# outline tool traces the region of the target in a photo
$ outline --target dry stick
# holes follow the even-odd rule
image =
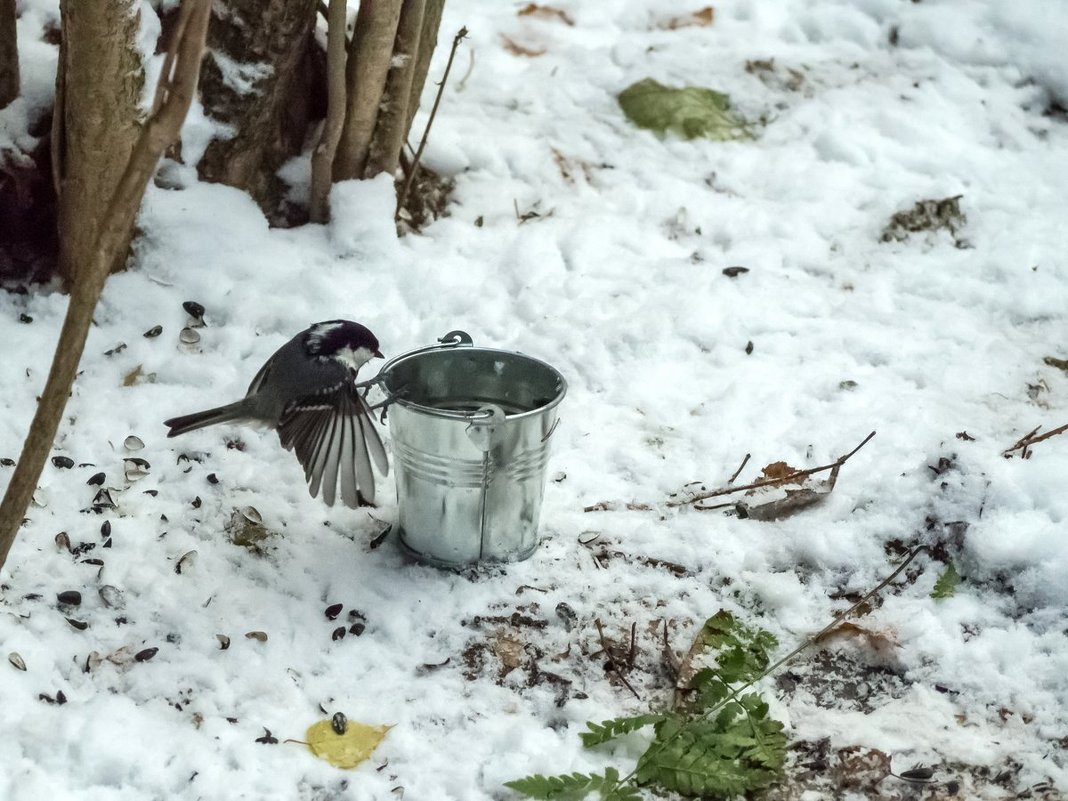
[[[786,476],[759,480],[750,484],[735,487],[731,486],[712,491],[696,494],[685,500],[669,501],[666,506],[676,507],[694,503],[711,498],[771,485],[780,485],[827,470],[835,471],[832,475],[836,478],[838,469],[874,437],[876,432],[872,431],[861,443],[848,453],[840,457],[834,462],[817,467],[796,471]]]
[[[728,486],[732,485],[747,464],[751,457],[751,453],[747,453],[737,469],[727,481]]]
[[[211,6],[210,0],[185,0],[185,5],[192,6],[185,35],[173,43],[178,55],[174,79],[167,81],[167,95],[161,106],[147,121],[107,208],[93,251],[93,259],[73,288],[49,375],[18,462],[0,507],[0,569],[5,562],[27,509],[53,443],[75,378],[94,310],[117,252],[122,247],[139,211],[141,199],[161,154],[177,138],[196,89]]]
[[[1003,451],[1003,456],[1010,457],[1012,452],[1018,449],[1022,448],[1021,455],[1026,459],[1030,447],[1035,444],[1044,440],[1068,431],[1068,424],[1066,424],[1036,437],[1034,436],[1042,426],[1037,427],[1018,441],[1011,447]]]
[[[628,681],[619,668],[616,662],[614,655],[607,642],[604,633],[602,625],[599,619],[595,619],[595,623],[598,633],[602,649],[606,657],[608,665],[607,666],[633,695],[636,699],[641,700],[639,695]]]
[[[328,85],[327,113],[320,138],[312,157],[312,169],[309,206],[309,216],[312,223],[327,223],[329,215],[329,194],[332,181],[333,164],[344,125],[347,93],[345,75],[346,53],[346,0],[330,0],[328,15],[327,69]]]
[[[902,573],[921,552],[927,550],[926,546],[920,545],[913,549],[905,560],[886,578],[845,611],[835,616],[832,622],[815,634],[808,637],[797,647],[765,669],[757,676],[734,689],[723,699],[701,713],[707,717],[738,697],[740,693],[768,676],[819,641],[841,624],[850,616],[864,605]],[[681,731],[663,741],[657,749],[650,754],[650,758],[660,753],[683,732]],[[637,772],[637,765],[632,771],[620,780],[621,785],[631,780]]]
[[[448,60],[441,81],[437,84],[438,88],[429,116],[426,128],[425,128],[411,166],[401,192],[398,198],[395,219],[399,219],[402,208],[411,188],[418,170],[421,157],[427,144],[429,133],[441,101],[458,46],[468,34],[466,27],[462,27],[454,37]]]

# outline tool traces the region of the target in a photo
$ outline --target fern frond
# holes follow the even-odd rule
[[[957,587],[961,581],[961,577],[958,573],[953,562],[950,560],[938,578],[930,595],[932,599],[940,600],[953,597]]]
[[[589,721],[586,726],[590,731],[580,733],[580,737],[584,746],[588,748],[605,743],[615,738],[632,732],[649,725],[655,724],[663,719],[663,715],[644,714],[636,716],[606,720],[598,724]]]
[[[620,794],[619,775],[615,769],[609,767],[603,775],[574,773],[548,777],[538,774],[507,782],[504,785],[526,797],[546,801],[580,801],[595,791],[600,795],[603,801],[632,801],[624,794]]]

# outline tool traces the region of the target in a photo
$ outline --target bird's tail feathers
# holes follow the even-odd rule
[[[205,427],[217,424],[235,421],[245,417],[244,401],[238,401],[227,405],[165,420],[163,424],[169,427],[168,437],[172,437]]]

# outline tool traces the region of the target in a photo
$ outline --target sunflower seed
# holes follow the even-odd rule
[[[143,441],[135,435],[128,435],[124,441],[124,448],[128,451],[137,451],[142,450],[145,446]]]
[[[329,606],[325,609],[325,615],[330,620],[336,619],[343,609],[343,605],[340,603],[336,603]]]
[[[12,467],[16,464],[15,460],[8,457],[2,457],[0,460],[0,465],[7,467]]]
[[[355,636],[359,636],[363,634],[366,628],[366,624],[362,622],[356,622],[349,627],[348,631]]]
[[[205,313],[205,307],[201,304],[195,301],[187,301],[183,302],[183,308],[193,320],[203,326],[203,317]]]
[[[109,357],[116,354],[121,352],[127,348],[126,343],[120,342],[117,346],[107,351],[105,351],[104,355]]]
[[[83,631],[88,628],[89,624],[86,622],[67,617],[66,620],[72,627],[78,630]]]
[[[195,329],[188,327],[184,327],[180,333],[179,338],[180,342],[184,345],[191,346],[195,345],[200,342],[201,338],[200,334]]]
[[[337,735],[344,735],[347,730],[347,718],[343,713],[337,712],[332,716],[331,723],[332,728]]]
[[[27,667],[25,662],[21,656],[16,652],[11,652],[8,656],[8,661],[17,669],[21,671],[27,671]]]
[[[268,640],[268,636],[265,632],[261,631],[253,631],[245,633],[245,637],[249,639],[254,639],[261,642],[265,642]]]
[[[55,545],[62,550],[71,551],[71,544],[68,533],[62,530],[55,537]]]
[[[221,634],[216,634],[216,637],[220,644],[220,650],[227,650],[230,646],[230,639],[227,635]]]
[[[102,538],[106,538],[111,535],[112,527],[110,520],[105,520],[100,529]]]
[[[43,489],[39,489],[32,494],[32,502],[34,506],[41,508],[47,507],[49,499],[47,491]]]
[[[57,594],[57,602],[62,605],[77,606],[81,604],[82,599],[81,592],[74,590],[67,590]]]
[[[71,469],[74,465],[74,461],[68,457],[64,456],[56,456],[51,459],[52,464],[56,467],[62,469]]]
[[[149,647],[136,653],[134,657],[135,661],[140,662],[150,661],[158,652],[158,647]]]
[[[143,333],[144,338],[153,338],[157,337],[162,333],[163,329],[161,325],[157,325]]]
[[[106,478],[106,474],[103,472],[99,472],[90,477],[87,481],[87,485],[92,486],[102,486]]]

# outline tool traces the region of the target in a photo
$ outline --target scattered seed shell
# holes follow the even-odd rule
[[[110,549],[113,545],[113,539],[110,537],[108,537],[103,544],[101,548],[106,548]]]
[[[33,505],[39,508],[43,508],[47,507],[49,499],[48,494],[45,490],[39,489],[32,494],[32,501]]]
[[[0,465],[7,467],[12,467],[16,464],[15,460],[8,457],[2,457],[0,460]]]
[[[163,329],[161,325],[157,325],[143,333],[144,338],[153,338],[157,337],[162,333]]]
[[[325,615],[330,620],[336,619],[343,609],[343,605],[340,603],[336,603],[329,606],[325,609]]]
[[[68,457],[64,456],[56,456],[51,459],[52,464],[56,467],[62,469],[71,469],[74,465],[74,461]]]
[[[124,448],[128,451],[137,451],[142,450],[145,446],[144,441],[135,435],[128,435],[124,441]]]
[[[585,545],[591,543],[600,537],[601,533],[600,531],[583,531],[578,538],[578,543]]]
[[[20,313],[19,318],[20,323],[28,324],[33,322],[33,317],[25,313]]]
[[[55,543],[57,547],[63,550],[71,551],[71,543],[68,534],[64,531],[60,531],[55,537]]]
[[[192,568],[195,564],[198,554],[197,550],[191,550],[182,555],[177,561],[175,565],[175,573],[180,575],[186,570]]]
[[[90,477],[87,481],[87,485],[92,486],[102,486],[106,478],[106,474],[103,472],[99,472]]]
[[[188,327],[184,327],[180,333],[179,339],[182,344],[189,346],[193,346],[200,342],[201,338],[200,334],[195,329]]]
[[[103,585],[99,590],[99,595],[104,605],[110,608],[121,608],[124,604],[122,591],[111,585]]]
[[[216,637],[219,642],[220,646],[220,650],[227,650],[230,646],[230,639],[227,635],[221,634],[216,634]]]
[[[219,479],[216,473],[212,473],[208,474],[206,478],[209,484],[215,485],[219,483]]]
[[[100,531],[102,538],[106,538],[110,536],[112,531],[112,526],[110,520],[105,520],[101,527]]]
[[[57,594],[57,602],[62,605],[77,606],[81,604],[82,599],[81,592],[74,590],[67,590]]]
[[[366,628],[366,624],[362,622],[356,622],[350,626],[348,630],[350,634],[355,636],[359,636],[363,634]]]
[[[109,357],[116,354],[121,352],[127,348],[126,343],[120,342],[117,346],[107,351],[105,351],[104,355]]]
[[[136,653],[134,657],[135,661],[140,662],[150,661],[158,652],[158,647],[149,647]]]
[[[556,614],[564,624],[566,630],[570,632],[577,622],[577,615],[573,608],[566,603],[562,602],[556,606],[555,610]]]
[[[261,631],[250,631],[245,634],[245,637],[249,639],[254,639],[261,642],[265,642],[268,640],[268,636],[265,632]]]
[[[16,652],[11,652],[8,656],[8,661],[17,669],[21,671],[27,671],[27,666],[21,655]]]
[[[332,631],[331,638],[334,642],[344,638],[346,631],[344,626],[339,626]]]
[[[84,631],[88,628],[89,624],[86,622],[67,617],[66,620],[72,627],[80,631]]]

